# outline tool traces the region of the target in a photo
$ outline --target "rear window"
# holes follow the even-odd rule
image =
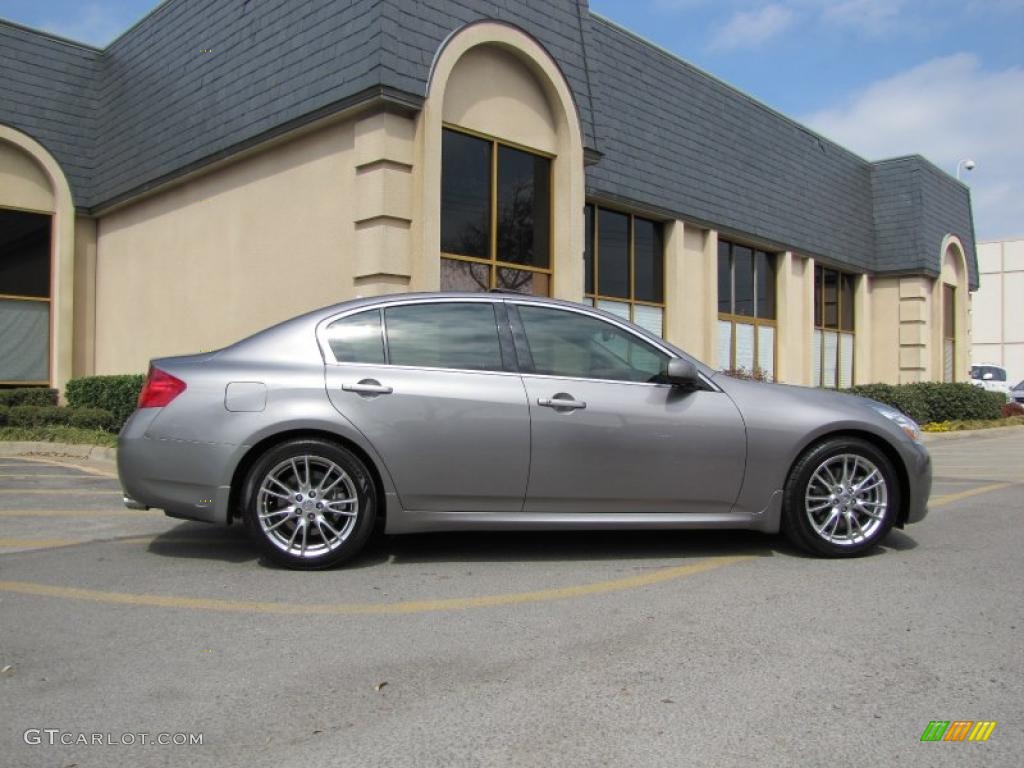
[[[384,364],[385,358],[380,309],[374,309],[347,316],[332,323],[327,327],[326,337],[337,362],[376,364]]]

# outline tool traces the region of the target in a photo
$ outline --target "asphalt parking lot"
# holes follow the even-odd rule
[[[239,528],[219,529],[124,509],[110,465],[46,458],[0,458],[0,764],[6,766],[309,766],[623,766],[857,764],[942,766],[1019,765],[1024,749],[1021,706],[1024,617],[1022,593],[1024,430],[930,443],[937,470],[931,513],[923,523],[893,533],[876,554],[848,562],[805,558],[778,537],[723,532],[428,535],[379,539],[348,569],[294,573],[261,562]],[[997,721],[986,743],[920,742],[932,720]],[[142,744],[141,734],[201,734],[202,744]]]

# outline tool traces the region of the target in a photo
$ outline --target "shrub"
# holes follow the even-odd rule
[[[999,393],[992,393],[967,383],[951,383],[924,382],[902,385],[875,384],[855,386],[846,391],[852,394],[870,398],[894,407],[922,424],[947,421],[997,419],[1001,417],[1001,405],[1005,403],[1005,397]]]
[[[1024,416],[1024,405],[1017,402],[1007,403],[1001,406],[1001,413],[1004,418],[1008,418],[1016,416]]]
[[[9,412],[9,408],[4,405],[0,405],[0,427],[8,426]]]
[[[115,430],[115,419],[109,411],[101,408],[77,408],[70,410],[68,424],[73,427],[85,429],[111,431]]]
[[[928,416],[927,420],[936,422],[958,420],[996,419],[1000,418],[1000,406],[1005,403],[1006,397],[999,393],[992,393],[967,383],[921,383],[908,386],[916,388],[925,406]]]
[[[114,421],[111,429],[119,429],[135,409],[138,397],[143,385],[145,377],[141,375],[115,375],[113,376],[89,376],[70,380],[65,390],[65,395],[69,404],[75,408],[100,408],[110,413]]]
[[[40,387],[25,387],[21,388],[0,389],[0,406],[10,407],[23,405],[44,406],[55,406],[58,401],[58,393],[56,389],[52,389]]]
[[[763,369],[759,367],[755,367],[751,370],[741,366],[741,367],[723,370],[723,373],[728,376],[739,379],[756,381],[761,382],[770,382],[772,377]]]
[[[8,425],[14,427],[37,427],[53,425],[68,425],[70,417],[70,410],[56,406],[19,405],[10,408],[7,417]]]
[[[926,423],[934,420],[928,418],[926,407],[917,390],[911,389],[911,385],[893,385],[877,383],[877,384],[855,386],[845,391],[852,394],[872,399],[890,406],[906,414],[919,423]]]

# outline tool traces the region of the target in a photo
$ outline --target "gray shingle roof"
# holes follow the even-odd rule
[[[965,188],[918,157],[872,164],[611,23],[590,14],[585,0],[270,0],[225,3],[218,0],[168,0],[101,52],[0,21],[0,121],[24,131],[44,144],[67,171],[77,205],[89,210],[121,199],[300,124],[371,97],[389,96],[414,108],[425,95],[430,69],[438,48],[451,33],[471,22],[494,18],[522,28],[548,50],[566,77],[576,102],[586,147],[604,154],[599,163],[586,169],[589,194],[713,225],[728,234],[750,237],[856,269],[937,274],[940,239],[950,231],[960,235],[968,249],[972,286],[977,280],[969,196]]]
[[[0,23],[0,122],[17,129],[37,140],[55,157],[66,175],[77,203],[90,199],[92,174],[94,167],[95,104],[100,52],[93,48],[46,35],[12,24]]]
[[[915,155],[877,162],[872,165],[872,178],[877,256],[874,268],[879,273],[922,272],[937,276],[941,268],[941,244],[947,234],[955,234],[964,243],[967,260],[969,281],[973,290],[978,286],[978,274],[969,190],[922,157]]]

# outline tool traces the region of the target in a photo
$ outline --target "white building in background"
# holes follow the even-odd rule
[[[992,362],[1005,367],[1012,385],[1024,378],[1024,237],[1004,240],[977,242],[977,253],[980,276],[980,288],[973,296],[972,353],[971,364]]]

